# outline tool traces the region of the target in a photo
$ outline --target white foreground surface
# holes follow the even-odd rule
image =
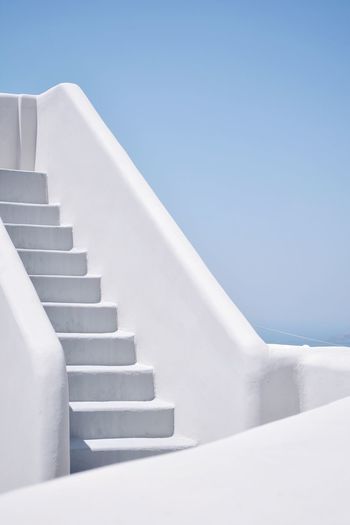
[[[0,522],[10,524],[60,525],[123,524],[151,523],[155,525],[201,524],[278,525],[348,525],[349,521],[350,452],[349,448],[350,430],[350,397],[324,407],[188,451],[105,468],[25,489],[0,497]]]

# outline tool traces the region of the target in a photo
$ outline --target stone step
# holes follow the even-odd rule
[[[162,438],[134,438],[86,439],[72,438],[70,447],[71,457],[71,473],[73,473],[109,465],[166,453],[174,452],[194,447],[197,443],[193,440],[179,435]]]
[[[136,360],[135,351],[134,334],[118,330],[112,333],[57,333],[64,350],[67,365],[129,365],[134,364]]]
[[[43,173],[17,170],[0,169],[0,201],[7,202],[17,202],[28,203],[47,204],[48,202],[47,175]]]
[[[117,308],[115,304],[106,302],[94,304],[78,303],[65,303],[43,302],[44,308],[54,328],[58,332],[81,332],[85,333],[89,332],[93,333],[112,332],[117,330]]]
[[[18,253],[29,275],[85,275],[87,272],[87,255],[86,251],[76,250],[66,251],[44,250],[17,249]]]
[[[71,436],[86,439],[115,438],[128,437],[168,437],[173,435],[174,431],[174,405],[156,399],[151,401],[114,401],[94,402],[90,401],[80,402],[70,402],[70,420]]]
[[[133,365],[125,366],[69,365],[67,368],[69,387],[69,397],[70,401],[148,401],[154,399],[154,390],[153,367],[137,364]]]
[[[73,240],[72,227],[68,226],[53,226],[8,224],[4,224],[9,235],[13,243],[16,248],[29,249],[60,250],[70,250],[73,246]]]
[[[87,276],[73,276],[51,275],[31,275],[30,277],[38,294],[40,299],[45,302],[61,302],[84,303],[98,303],[101,299],[101,278],[98,276],[85,275]]]
[[[34,204],[6,202],[0,202],[0,216],[4,223],[16,224],[59,225],[60,221],[60,209],[58,205]]]

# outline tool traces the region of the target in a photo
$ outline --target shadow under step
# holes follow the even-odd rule
[[[163,438],[130,438],[108,439],[99,439],[85,440],[76,438],[72,438],[70,447],[71,455],[71,473],[73,473],[117,463],[143,458],[166,453],[174,452],[194,447],[198,444],[193,440],[182,436],[174,435],[174,436]]]

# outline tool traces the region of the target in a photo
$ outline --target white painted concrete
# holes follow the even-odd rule
[[[27,170],[34,170],[37,132],[37,110],[36,105],[37,97],[32,95],[22,95],[0,94],[0,167],[3,168]]]
[[[0,438],[1,463],[0,474],[0,491],[5,491],[29,484],[40,482],[69,473],[68,393],[63,351],[12,243],[0,219],[0,357],[1,361],[0,372],[1,425]]]
[[[303,356],[302,364],[298,366],[300,371],[301,410],[308,410],[345,397],[350,396],[350,347],[321,347],[314,348]]]
[[[119,365],[115,366],[109,365],[105,366],[99,365],[68,365],[67,367],[69,386],[69,396],[71,401],[87,401],[91,400],[98,401],[148,401],[154,399],[155,395],[154,389],[153,368],[149,366],[138,364],[123,366]]]
[[[6,495],[0,497],[0,521],[5,523],[46,525],[49,518],[51,525],[99,524],[103,525],[149,523],[156,525],[230,524],[251,525],[349,525],[349,498],[350,472],[347,466],[350,459],[349,443],[350,435],[350,399],[348,398],[330,405],[248,431],[238,435],[183,452],[100,469]]]
[[[123,462],[186,449],[196,446],[196,442],[185,437],[181,436],[170,436],[172,437],[154,438],[129,438],[85,440],[81,440],[74,438],[71,442],[71,469],[72,473],[80,472],[89,469]],[[104,518],[101,517],[103,523]]]
[[[350,396],[350,347],[310,347],[305,345],[301,347],[284,345],[269,345],[270,353],[270,365],[263,382],[262,395],[262,413],[263,423],[312,409],[342,398]]]
[[[51,275],[33,275],[31,279],[38,294],[41,301],[48,302],[98,303],[101,299],[101,278],[98,276],[93,276],[89,275],[81,276]]]
[[[136,360],[135,351],[134,336],[132,333],[119,330],[112,333],[59,333],[58,335],[64,350],[67,365],[79,365],[83,363],[87,365],[129,365],[134,364]]]
[[[62,204],[62,221],[74,224],[75,242],[89,251],[89,271],[103,275],[103,298],[122,305],[118,311],[119,327],[137,333],[138,359],[155,367],[157,393],[161,398],[173,401],[176,406],[176,428],[182,434],[204,442],[237,432],[261,422],[261,381],[268,359],[268,349],[215,280],[115,139],[77,86],[65,84],[56,87],[37,97],[38,117],[38,131],[35,170],[49,173],[50,185],[50,199]]]
[[[117,330],[117,309],[115,304],[101,301],[101,277],[86,275],[74,275],[74,266],[70,258],[62,276],[62,269],[56,265],[57,275],[36,274],[29,275],[50,320],[63,343],[66,355],[71,419],[72,471],[84,470],[117,461],[124,461],[181,449],[194,445],[195,441],[174,434],[174,408],[155,399],[154,375],[152,366],[135,363],[135,343],[132,335]],[[30,223],[5,225],[14,245],[23,256],[23,250],[44,251],[46,255],[72,249],[73,243],[72,228],[58,225],[35,224]],[[0,170],[0,198],[15,197],[26,207],[30,209],[34,206],[50,206],[22,203],[25,198],[42,200],[42,195],[47,196],[47,177],[39,173]],[[42,191],[35,194],[33,188],[28,187],[28,181],[43,182]],[[9,206],[18,207],[17,203],[8,202]],[[118,439],[124,440],[120,445]]]
[[[0,168],[0,196],[0,214],[25,267],[64,346],[71,386],[71,428],[80,445],[75,447],[75,469],[149,455],[153,451],[174,450],[213,440],[350,395],[350,375],[349,348],[321,349],[264,344],[220,287],[77,86],[64,83],[37,97],[0,95]],[[62,203],[64,224],[75,224],[75,241],[89,252],[89,268],[97,277],[87,275],[87,251],[74,249],[72,227],[60,225],[59,205],[48,205],[47,171],[50,179],[50,200]],[[118,330],[118,326],[137,333],[138,359],[155,367],[157,399],[154,399],[153,369],[136,363],[133,333]],[[176,431],[193,439],[174,436],[174,408],[176,404]],[[157,445],[129,439],[161,439]],[[102,303],[99,274],[104,276]],[[125,446],[118,445],[118,439],[126,439]],[[120,305],[117,322],[116,300]]]
[[[283,345],[269,345],[269,365],[264,374],[261,391],[261,423],[266,423],[299,413],[301,409],[300,398],[299,365],[304,355],[310,347],[302,347]]]
[[[77,303],[47,303],[43,303],[46,312],[56,331],[59,332],[80,332],[84,333],[114,332],[117,328],[117,312],[116,305],[112,303],[99,303],[95,304]]]
[[[59,214],[59,207],[56,205],[34,204],[7,202],[0,202],[0,215],[4,223],[21,224],[33,224],[54,225],[58,225],[60,221]]]
[[[0,94],[0,127],[1,131],[0,136],[0,151],[1,167],[4,168],[14,169],[19,168],[20,160],[20,148],[19,113],[18,109],[19,105],[19,95],[4,94]]]

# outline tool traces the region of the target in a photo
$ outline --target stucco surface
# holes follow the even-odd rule
[[[0,168],[25,170],[27,202],[46,204],[46,171],[50,182],[50,202],[62,204],[62,222],[74,225],[74,240],[78,250],[46,261],[52,274],[59,265],[67,273],[62,256],[67,254],[79,275],[87,271],[85,250],[89,250],[89,268],[93,273],[103,275],[103,295],[106,300],[118,304],[118,326],[136,333],[137,353],[140,361],[155,368],[157,396],[176,405],[176,431],[202,443],[213,441],[267,422],[293,415],[350,395],[350,361],[348,348],[315,348],[265,344],[216,281],[78,86],[70,84],[61,84],[38,96],[0,95]],[[8,488],[53,477],[67,471],[66,378],[61,350],[37,297],[12,246],[7,259],[3,257],[0,278],[3,360],[3,376],[1,398],[6,399],[4,425],[6,430],[1,437],[4,451],[10,451],[3,465],[20,476]],[[15,243],[38,244],[37,233],[47,234],[45,226],[32,229],[18,225],[7,225]],[[72,247],[72,229],[51,226],[52,243],[68,250]],[[25,430],[35,453],[30,454],[21,449],[16,459],[14,452]],[[28,405],[25,411],[19,391],[14,387],[8,377],[16,377],[27,393]],[[23,468],[25,461],[44,462],[49,458],[39,474],[25,476],[33,467]],[[11,345],[21,350],[19,361],[8,351]],[[28,254],[20,254],[31,269],[39,262],[27,260]],[[1,203],[2,213],[10,213],[6,203]],[[39,210],[34,206],[29,213],[37,217]],[[49,210],[43,208],[40,212],[42,221]],[[34,409],[46,406],[40,417]],[[30,415],[38,420],[38,425],[31,425]],[[7,242],[5,233],[1,231],[0,242]],[[14,191],[10,183],[1,190]],[[33,259],[44,254],[31,252]],[[57,222],[57,217],[52,214],[49,221]],[[30,183],[31,177],[37,181],[37,187]],[[18,283],[22,283],[20,303]],[[46,438],[38,438],[38,428]],[[38,337],[35,342],[31,338],[34,332]]]
[[[0,444],[0,492],[17,488],[28,484],[41,482],[69,473],[68,414],[68,392],[63,351],[18,255],[0,219],[0,354],[1,358],[0,377],[1,419]]]
[[[348,509],[350,474],[347,466],[350,460],[349,444],[350,434],[350,398],[245,432],[241,434],[187,451],[117,466],[113,466],[55,481],[0,497],[0,521],[17,525],[30,523],[41,524],[116,524],[151,523],[155,525],[199,524],[282,525],[346,525],[350,522]]]
[[[49,173],[50,187],[50,199],[62,205],[62,223],[73,224],[76,246],[87,249],[89,254],[89,271],[103,276],[103,295],[106,301],[117,302],[119,327],[136,333],[138,361],[154,366],[157,396],[176,405],[176,431],[204,443],[258,425],[261,420],[260,407],[261,379],[268,360],[268,348],[217,282],[115,138],[108,129],[79,87],[71,84],[62,84],[37,97],[38,126],[35,170]]]

